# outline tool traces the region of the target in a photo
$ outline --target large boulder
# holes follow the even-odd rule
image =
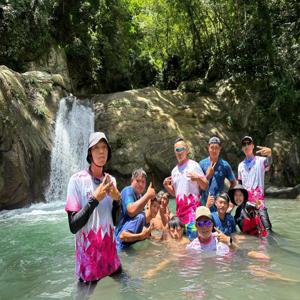
[[[42,72],[29,72],[22,74],[15,72],[4,66],[0,66],[0,176],[0,210],[19,207],[23,206],[33,201],[43,200],[43,191],[49,174],[50,156],[52,146],[53,130],[53,122],[57,108],[58,101],[65,92],[62,75],[52,75]]]
[[[113,150],[113,157],[110,168],[113,173],[118,175],[123,184],[128,182],[131,173],[134,168],[143,167],[149,172],[154,174],[159,182],[168,175],[176,163],[173,151],[173,143],[177,137],[184,136],[188,142],[194,159],[199,160],[207,156],[207,143],[210,136],[217,135],[221,137],[224,150],[222,156],[231,162],[236,170],[237,162],[241,159],[240,152],[239,135],[232,130],[229,112],[230,105],[220,96],[213,94],[204,96],[198,93],[185,93],[178,91],[164,91],[154,88],[144,88],[146,89],[134,90],[112,94],[98,95],[93,97],[95,112],[95,129],[107,131]]]
[[[157,179],[157,183],[161,183],[164,177],[169,175],[176,163],[173,151],[173,143],[177,137],[182,136],[186,138],[190,146],[193,158],[198,161],[207,156],[207,143],[211,135],[218,135],[223,141],[223,149],[221,155],[224,159],[228,160],[236,175],[238,164],[243,158],[240,142],[241,137],[248,133],[249,124],[255,122],[251,113],[255,107],[258,96],[246,87],[236,84],[231,80],[223,80],[208,88],[204,93],[176,91],[162,91],[153,87],[110,94],[97,95],[93,97],[95,113],[95,130],[102,130],[108,133],[113,151],[113,158],[109,168],[111,172],[117,176],[122,187],[130,182],[130,175],[133,169],[139,167],[144,167],[149,173],[153,173]],[[267,137],[261,143],[274,149],[274,164],[266,179],[266,184],[277,185],[294,185],[300,181],[299,154],[299,146],[295,139],[282,134]]]
[[[274,163],[271,172],[270,184],[275,186],[286,187],[293,187],[300,183],[300,143],[299,139],[295,136],[289,133],[282,131],[276,131],[266,137],[266,142],[272,147],[273,151],[273,157]]]
[[[277,198],[288,199],[294,199],[299,198],[300,194],[300,184],[297,185],[293,187],[282,188],[274,187],[271,186],[266,189],[265,193],[267,197]]]

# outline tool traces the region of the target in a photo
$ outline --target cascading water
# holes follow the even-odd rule
[[[94,131],[94,114],[91,107],[81,104],[79,100],[74,97],[67,97],[61,99],[58,113],[57,114],[55,130],[55,139],[51,157],[50,183],[45,195],[47,202],[58,201],[65,201],[66,197],[67,187],[69,179],[74,173],[81,170],[87,165],[86,158],[89,134]]]

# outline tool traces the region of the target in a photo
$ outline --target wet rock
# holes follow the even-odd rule
[[[29,72],[22,74],[15,72],[4,66],[0,66],[0,175],[0,209],[6,209],[20,207],[34,201],[43,201],[43,192],[49,173],[50,157],[52,145],[53,131],[53,122],[58,103],[61,96],[66,95],[63,84],[59,85],[58,75],[53,79],[53,75],[42,72]]]
[[[265,192],[266,196],[268,197],[275,198],[294,199],[300,198],[300,184],[297,185],[293,187],[284,187],[280,188],[276,187],[268,187]]]

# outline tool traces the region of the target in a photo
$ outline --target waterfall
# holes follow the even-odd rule
[[[88,144],[89,134],[94,131],[94,114],[91,107],[81,104],[79,100],[74,97],[67,97],[61,99],[56,119],[55,130],[55,136],[54,145],[51,156],[51,160],[50,181],[49,186],[45,193],[46,202],[58,201],[62,202],[66,201],[66,195],[68,182],[71,176],[87,166],[86,157]]]

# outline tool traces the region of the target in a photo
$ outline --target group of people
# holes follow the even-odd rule
[[[156,194],[152,181],[147,188],[147,173],[141,168],[132,171],[131,184],[119,192],[115,178],[104,171],[105,166],[111,158],[111,148],[104,132],[95,132],[90,135],[87,157],[89,168],[73,175],[69,182],[65,209],[68,215],[70,229],[75,235],[76,274],[79,280],[86,283],[95,282],[106,276],[113,276],[121,273],[122,269],[118,252],[129,247],[134,243],[149,238],[170,239],[178,242],[187,241],[186,249],[203,252],[213,251],[222,255],[236,248],[235,238],[236,223],[241,232],[264,238],[272,229],[264,199],[264,172],[270,169],[272,152],[270,148],[257,146],[259,156],[255,156],[253,139],[249,136],[245,136],[241,141],[245,159],[238,165],[238,179],[237,181],[229,163],[220,158],[221,142],[217,136],[211,137],[208,143],[208,150],[209,156],[198,163],[189,158],[189,150],[188,143],[182,138],[178,138],[174,144],[174,152],[178,163],[171,172],[171,176],[164,179],[163,184],[165,190]],[[174,216],[168,206],[170,197],[176,198],[176,213]],[[228,193],[224,191],[225,179],[229,181],[230,186]],[[236,206],[234,218],[230,213]]]

